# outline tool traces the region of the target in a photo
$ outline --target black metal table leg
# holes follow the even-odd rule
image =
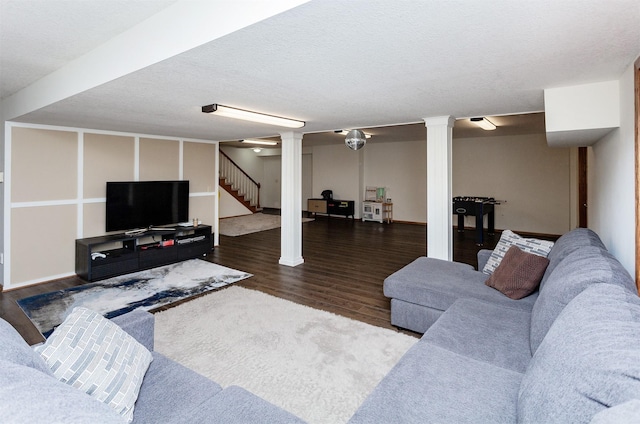
[[[476,230],[476,243],[479,247],[483,245],[483,215],[484,217],[483,208],[483,202],[475,202]]]

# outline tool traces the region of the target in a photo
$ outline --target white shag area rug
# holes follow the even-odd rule
[[[277,215],[258,213],[253,214],[220,219],[219,224],[219,234],[227,236],[238,236],[263,231],[281,227],[281,216]],[[306,222],[313,221],[313,218],[302,218],[302,223]]]
[[[403,355],[418,339],[414,337],[301,305],[256,291],[233,286],[193,300],[155,315],[155,350],[208,377],[223,386],[238,385],[312,423],[346,423],[366,397]]]

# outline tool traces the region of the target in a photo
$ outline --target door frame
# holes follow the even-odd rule
[[[587,147],[578,147],[578,223],[578,227],[583,228],[588,228],[588,192],[587,151]]]
[[[635,189],[635,243],[635,280],[638,291],[640,294],[640,58],[638,58],[635,63],[634,69],[635,103]]]

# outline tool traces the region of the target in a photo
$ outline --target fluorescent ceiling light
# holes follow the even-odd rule
[[[252,139],[243,139],[245,140],[240,140],[240,142],[250,144],[265,145],[269,145],[274,146],[272,145],[277,145],[277,142],[273,141],[268,141]]]
[[[281,117],[254,112],[230,107],[217,104],[212,104],[202,107],[202,112],[207,113],[213,113],[217,115],[237,119],[261,123],[290,128],[300,128],[304,126],[306,122]]]
[[[349,132],[351,130],[336,130],[338,131],[333,131],[335,132],[346,136]],[[364,135],[365,133],[365,138],[369,139],[370,137],[371,139],[372,135],[363,131]]]
[[[478,117],[476,118],[470,118],[470,121],[485,130],[494,130],[498,127],[486,118],[484,117]]]
[[[262,148],[258,147],[254,147],[252,150],[257,153],[260,153],[262,150]]]

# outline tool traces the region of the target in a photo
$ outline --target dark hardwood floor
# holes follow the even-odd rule
[[[418,257],[426,254],[426,226],[399,223],[385,224],[322,216],[318,216],[315,221],[303,224],[303,251],[304,263],[296,267],[280,266],[278,262],[280,255],[280,228],[237,237],[220,236],[220,246],[205,258],[219,264],[252,273],[254,276],[236,284],[244,287],[262,291],[298,303],[324,310],[386,328],[391,328],[389,317],[390,302],[382,293],[383,280],[389,275]],[[79,277],[70,277],[24,288],[0,293],[0,317],[10,322],[30,344],[42,341],[42,337],[17,305],[15,300],[38,294],[62,289],[85,283]],[[461,234],[454,230],[454,260],[476,265],[476,253],[479,249],[474,242],[475,231],[469,229]],[[499,232],[492,236],[485,234],[485,248],[493,248],[499,239]]]

